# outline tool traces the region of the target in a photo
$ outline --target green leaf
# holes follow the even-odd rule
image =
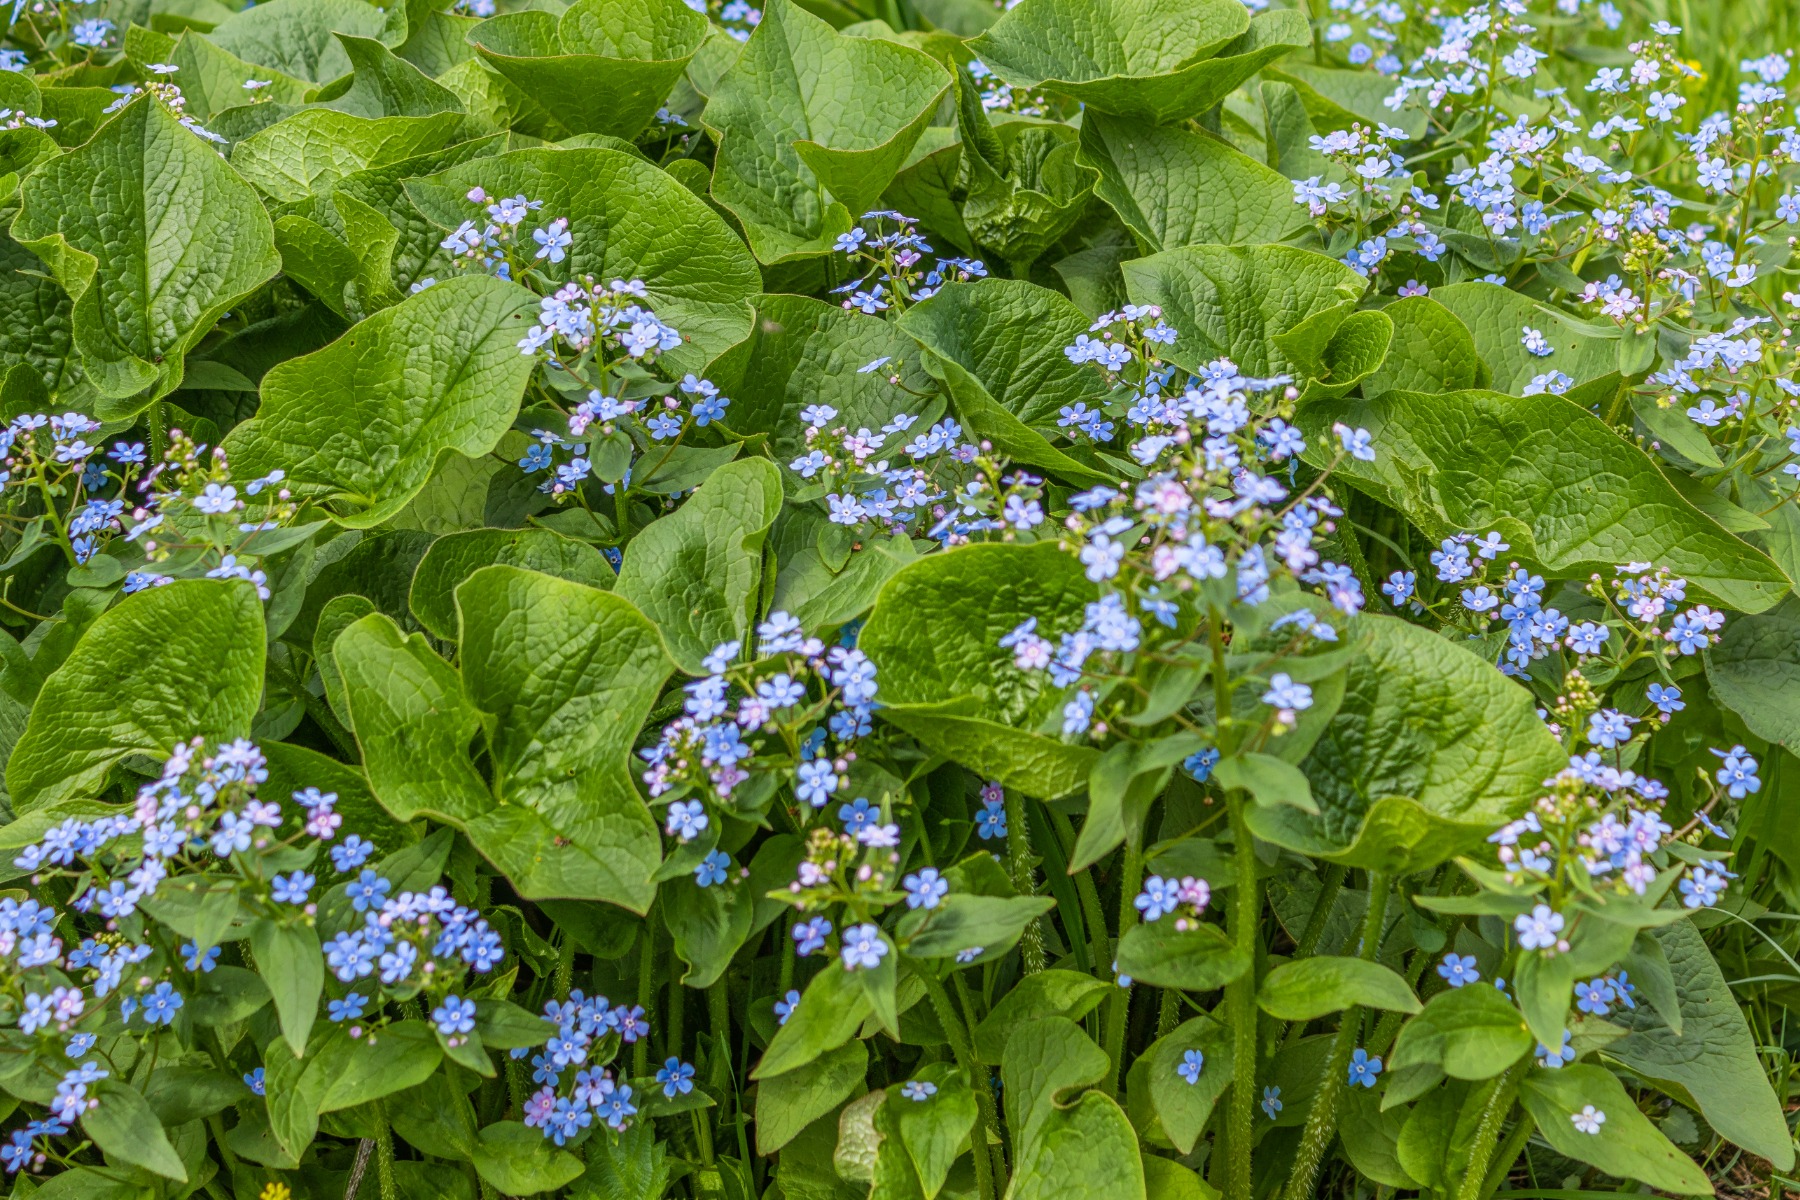
[[[1741,1008],[1699,933],[1691,923],[1685,921],[1648,932],[1664,951],[1675,982],[1681,1016],[1681,1033],[1676,1033],[1647,1006],[1615,1012],[1609,1019],[1631,1030],[1629,1036],[1606,1045],[1604,1054],[1668,1093],[1692,1104],[1721,1136],[1766,1159],[1783,1172],[1793,1169],[1794,1149],[1778,1102],[1758,1057],[1757,1046]]]
[[[454,595],[456,587],[482,567],[493,565],[515,566],[604,590],[611,587],[617,575],[598,550],[585,543],[542,529],[479,529],[447,535],[436,540],[420,561],[411,583],[410,607],[422,626],[440,639],[455,641],[459,635]]]
[[[1230,940],[1219,926],[1202,923],[1184,932],[1176,929],[1173,919],[1135,925],[1126,931],[1117,948],[1117,970],[1135,981],[1155,986],[1197,991],[1217,989],[1245,974],[1253,966],[1249,957]]]
[[[462,113],[462,106],[455,94],[433,80],[416,66],[395,54],[379,41],[340,32],[335,35],[352,63],[354,74],[348,89],[330,101],[331,108],[365,117],[423,117],[446,112]]]
[[[540,1131],[511,1120],[487,1126],[477,1134],[472,1161],[481,1178],[501,1192],[510,1196],[534,1195],[565,1187],[584,1173],[582,1161],[568,1152],[554,1146]]]
[[[933,408],[888,381],[896,373],[911,392],[928,392],[933,382],[918,363],[914,344],[895,323],[806,297],[772,294],[756,299],[756,326],[747,344],[728,352],[731,358],[743,357],[735,379],[721,378],[722,361],[709,368],[710,378],[733,397],[728,416],[732,429],[746,434],[767,433],[775,461],[784,465],[803,453],[805,424],[798,414],[809,405],[825,403],[839,412],[831,427],[878,429],[903,413],[934,421]],[[890,359],[881,369],[865,373],[859,369],[879,359]],[[901,439],[896,437],[889,447],[897,451]]]
[[[813,1121],[832,1111],[863,1087],[868,1064],[866,1043],[853,1039],[800,1069],[761,1079],[756,1090],[755,1119],[758,1154],[769,1155],[781,1149]]]
[[[1078,483],[1117,481],[1049,444],[1060,408],[1082,400],[1095,408],[1106,399],[1107,389],[1099,371],[1070,362],[1062,350],[1089,329],[1090,321],[1072,303],[1051,290],[1025,281],[989,279],[969,284],[949,284],[904,314],[898,324],[926,350],[925,367],[944,385],[973,438],[989,440],[998,452]]]
[[[978,1061],[998,1065],[1002,1060],[1007,1042],[1015,1031],[1040,1018],[1055,1016],[1078,1021],[1115,990],[1113,985],[1094,976],[1070,970],[1053,968],[1026,976],[1000,997],[988,1015],[973,1031],[973,1048]]]
[[[1228,357],[1247,375],[1261,377],[1285,373],[1308,379],[1323,372],[1325,349],[1366,288],[1367,281],[1339,261],[1311,251],[1282,246],[1207,246],[1171,250],[1122,265],[1127,292],[1134,302],[1160,305],[1164,320],[1178,331],[1177,341],[1164,352],[1167,358],[1193,371],[1217,357]]]
[[[943,68],[919,51],[885,40],[844,36],[787,0],[771,0],[742,52],[711,93],[702,119],[718,144],[711,194],[740,220],[758,260],[769,264],[827,253],[832,240],[872,208],[907,157],[952,81]]]
[[[105,1079],[90,1085],[90,1095],[99,1102],[80,1117],[83,1130],[106,1155],[110,1162],[127,1164],[180,1183],[187,1183],[188,1175],[180,1157],[171,1144],[161,1122],[139,1092],[121,1081]]]
[[[18,409],[40,410],[48,405],[50,392],[68,403],[90,404],[91,387],[82,378],[79,357],[72,345],[72,302],[62,286],[48,276],[44,262],[9,237],[0,238],[0,368],[16,381],[7,388],[30,387],[31,401],[8,405],[9,412]]]
[[[646,286],[647,305],[683,335],[683,345],[668,352],[661,361],[676,372],[701,371],[706,363],[750,333],[753,315],[746,301],[761,291],[761,279],[753,259],[719,214],[672,177],[638,157],[613,149],[530,149],[466,162],[428,178],[407,181],[405,190],[424,217],[448,231],[480,211],[465,198],[470,188],[479,184],[495,195],[524,194],[543,203],[544,214],[567,218],[572,242],[563,267],[572,278],[641,280]]]
[[[1712,697],[1740,716],[1752,733],[1800,755],[1800,598],[1791,596],[1774,609],[1757,615],[1735,617],[1727,621],[1720,643],[1703,652]]]
[[[1080,160],[1100,172],[1096,190],[1151,253],[1199,244],[1247,245],[1282,241],[1308,225],[1304,207],[1294,204],[1292,186],[1284,176],[1210,135],[1179,127],[1155,127],[1094,113],[1083,115]]]
[[[1251,17],[1246,7],[1216,0],[1025,0],[969,45],[972,52],[1014,86],[1044,87],[1100,111],[1162,125],[1195,116],[1217,103],[1260,68],[1311,41],[1307,21],[1297,13],[1281,9]]]
[[[647,525],[628,546],[615,590],[657,624],[677,664],[691,675],[705,673],[700,661],[722,643],[747,637],[761,576],[763,543],[782,503],[782,486],[777,468],[764,458],[732,462],[720,468],[674,513]]]
[[[1715,1190],[1704,1172],[1650,1123],[1616,1077],[1602,1067],[1579,1063],[1556,1069],[1533,1068],[1520,1084],[1520,1101],[1534,1119],[1541,1134],[1557,1152],[1598,1168],[1605,1174],[1633,1180],[1682,1195],[1712,1196]],[[1590,1106],[1606,1116],[1597,1133],[1583,1133],[1571,1119]]]
[[[670,1172],[664,1144],[658,1140],[655,1122],[638,1120],[619,1133],[599,1134],[587,1142],[585,1152],[588,1165],[585,1174],[575,1183],[572,1195],[578,1200],[661,1200],[668,1188]]]
[[[1402,1027],[1388,1065],[1395,1071],[1421,1065],[1433,1065],[1454,1078],[1470,1080],[1493,1078],[1533,1049],[1534,1039],[1517,1010],[1493,985],[1481,981],[1442,991],[1427,1001],[1422,1010]]]
[[[857,643],[877,665],[881,690],[881,715],[972,770],[1036,796],[1055,799],[1085,785],[1095,752],[1034,732],[1062,706],[1062,692],[1049,686],[1043,674],[1018,671],[998,641],[1030,616],[1040,618],[1039,634],[1051,637],[1080,623],[1083,606],[1097,594],[1078,561],[1051,542],[1032,545],[972,545],[924,557],[902,569],[883,588]]]
[[[18,812],[97,792],[114,764],[134,753],[164,758],[175,745],[197,735],[219,741],[247,735],[263,690],[264,626],[255,590],[244,582],[180,581],[130,596],[96,620],[66,660],[42,685],[27,725],[7,764],[7,788]]]
[[[243,105],[248,97],[243,83],[253,79],[267,82],[257,94],[267,97],[266,104],[301,105],[313,87],[309,82],[245,60],[216,44],[209,36],[189,30],[179,37],[167,60],[177,65],[186,112],[204,122],[222,111]]]
[[[1317,814],[1318,808],[1312,797],[1311,787],[1304,773],[1291,763],[1267,754],[1241,753],[1216,763],[1213,776],[1222,788],[1248,790],[1260,806],[1291,806],[1303,812]]]
[[[527,897],[603,899],[643,913],[653,896],[651,877],[662,856],[656,826],[631,779],[630,749],[671,667],[654,627],[626,601],[606,592],[509,566],[491,566],[477,572],[456,590],[462,630],[461,653],[466,693],[488,729],[494,803],[465,826],[471,840]]]
[[[1368,638],[1367,653],[1350,664],[1343,703],[1302,765],[1320,811],[1315,817],[1291,807],[1253,807],[1246,814],[1258,837],[1295,850],[1368,869],[1402,874],[1424,869],[1480,842],[1496,827],[1512,818],[1539,794],[1541,782],[1566,764],[1566,753],[1536,716],[1531,695],[1472,653],[1430,631],[1390,617],[1370,615],[1358,619]]]
[[[679,0],[581,0],[557,17],[540,9],[514,12],[480,23],[467,35],[484,61],[539,103],[569,133],[607,135],[629,140],[637,135],[667,98],[707,33],[708,21]]]
[[[1191,1153],[1217,1102],[1233,1079],[1234,1053],[1228,1026],[1213,1016],[1205,1015],[1187,1021],[1151,1045],[1131,1068],[1129,1085],[1134,1113],[1137,1109],[1139,1089],[1145,1092],[1163,1131],[1181,1154]],[[1203,1063],[1197,1079],[1191,1083],[1180,1071],[1190,1050],[1200,1051]]]
[[[1356,1006],[1413,1014],[1423,1007],[1404,978],[1388,967],[1365,959],[1337,956],[1313,956],[1275,966],[1263,979],[1257,991],[1257,1003],[1264,1011],[1282,1020],[1306,1021]]]
[[[366,117],[333,109],[309,108],[263,129],[237,143],[231,161],[244,178],[278,202],[296,202],[322,192],[354,172],[404,161],[442,148],[463,123],[462,113],[447,111],[425,116]]]
[[[962,1148],[975,1132],[978,1110],[977,1100],[963,1072],[952,1062],[936,1062],[915,1070],[912,1079],[933,1084],[937,1091],[923,1100],[911,1100],[891,1090],[883,1111],[890,1116],[917,1176],[925,1200],[931,1200],[941,1191]]]
[[[353,64],[335,36],[336,32],[376,39],[395,46],[405,38],[406,5],[396,5],[385,11],[357,0],[271,0],[243,9],[205,34],[206,39],[241,60],[275,69],[293,77],[313,83],[326,83],[352,72]]]
[[[1479,390],[1433,395],[1391,391],[1377,398],[1307,404],[1297,419],[1317,455],[1329,454],[1330,428],[1338,422],[1370,430],[1377,457],[1372,463],[1349,459],[1339,466],[1339,474],[1399,509],[1436,537],[1454,532],[1498,530],[1518,554],[1558,576],[1581,578],[1635,560],[1666,567],[1730,608],[1757,613],[1777,603],[1790,584],[1768,556],[1731,534],[1681,495],[1644,452],[1612,431],[1601,419],[1564,397],[1548,394],[1519,398]]]
[[[1346,130],[1359,121],[1368,127],[1381,123],[1399,126],[1410,140],[1422,137],[1427,127],[1427,113],[1419,104],[1407,104],[1396,112],[1384,103],[1394,90],[1390,81],[1379,73],[1318,65],[1296,56],[1265,73],[1265,87],[1276,81],[1295,90],[1300,105],[1318,131]]]
[[[1002,950],[1012,945],[1032,921],[1056,907],[1052,897],[986,896],[955,893],[945,897],[932,909],[915,910],[904,919],[899,931],[907,955],[919,958],[945,958],[969,949]]]
[[[1381,310],[1393,322],[1393,335],[1387,357],[1363,386],[1364,395],[1375,396],[1388,391],[1445,392],[1486,386],[1490,378],[1468,329],[1456,315],[1428,296],[1403,297]]]
[[[260,918],[250,925],[249,942],[256,963],[274,1001],[283,1036],[296,1055],[304,1053],[316,1016],[323,985],[323,964],[318,933],[310,926],[280,924],[269,918]]]
[[[1065,1104],[1065,1097],[1104,1078],[1110,1067],[1106,1055],[1070,1019],[1051,1016],[1022,1026],[1008,1041],[1002,1064],[1002,1081],[1008,1127],[1013,1139],[1014,1174],[1008,1193],[1016,1200],[1133,1200],[1145,1194],[1136,1136],[1127,1117],[1113,1100],[1099,1092],[1088,1092]]]
[[[527,326],[535,298],[518,286],[485,275],[447,280],[371,317],[322,350],[280,363],[264,377],[259,415],[235,428],[224,442],[236,479],[255,479],[278,467],[288,473],[284,485],[297,496],[332,504],[340,523],[353,528],[371,528],[397,515],[426,484],[441,456],[454,452],[473,457],[489,453],[510,426],[536,361],[519,353],[516,343]]]
[[[805,987],[799,1004],[776,1032],[751,1078],[760,1080],[779,1076],[808,1065],[851,1039],[874,1010],[868,994],[856,978],[834,959]]]
[[[105,420],[128,417],[181,385],[185,356],[225,313],[280,269],[271,226],[255,194],[213,148],[182,126],[158,101],[147,97],[132,102],[83,146],[39,166],[24,182],[12,236],[39,256],[73,299],[72,336],[86,376],[103,398],[94,413]]]
[[[1606,375],[1616,368],[1618,336],[1617,327],[1592,325],[1577,320],[1506,287],[1480,282],[1470,282],[1433,289],[1430,298],[1458,317],[1471,334],[1483,365],[1490,372],[1492,389],[1516,395],[1537,376],[1560,370],[1578,385]],[[1553,352],[1538,357],[1524,347],[1524,329],[1530,327],[1542,332]]]
[[[701,888],[688,879],[679,881],[664,892],[663,918],[671,933],[675,953],[690,966],[680,979],[689,988],[704,989],[717,982],[752,931],[755,901],[747,886],[736,885],[736,881]]]

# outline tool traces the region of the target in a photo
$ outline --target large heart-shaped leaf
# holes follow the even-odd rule
[[[1232,0],[1024,0],[969,45],[972,51],[1011,84],[1046,87],[1100,111],[1155,123],[1179,121],[1207,110],[1265,65],[1311,42],[1308,23],[1302,14],[1279,8],[1251,17],[1247,7]]]
[[[1481,361],[1490,373],[1494,390],[1517,394],[1537,376],[1560,372],[1578,384],[1602,377],[1618,367],[1618,329],[1586,323],[1504,287],[1482,282],[1470,282],[1434,289],[1430,298],[1451,311],[1471,333]],[[1539,355],[1526,348],[1527,328],[1540,332],[1550,353]]]
[[[616,590],[658,625],[676,663],[691,674],[703,673],[701,660],[720,644],[745,638],[751,624],[751,609],[762,575],[763,544],[781,506],[783,493],[779,470],[766,459],[754,458],[726,464],[715,470],[678,511],[647,526],[627,546]]]
[[[400,45],[407,33],[406,5],[395,5],[386,10],[355,0],[270,0],[243,9],[205,34],[206,39],[241,60],[277,70],[295,78],[317,84],[327,83],[351,72],[353,65],[334,33],[377,39],[390,46]]]
[[[1428,296],[1414,296],[1399,299],[1381,310],[1393,324],[1393,335],[1388,353],[1377,371],[1363,383],[1364,395],[1376,395],[1388,391],[1442,392],[1484,387],[1490,382],[1490,375],[1467,328],[1456,315]]]
[[[630,746],[671,668],[656,630],[632,605],[613,594],[514,567],[494,566],[481,569],[456,591],[461,621],[461,677],[416,635],[407,638],[385,615],[366,616],[340,634],[334,650],[371,785],[384,806],[402,821],[428,814],[455,825],[526,897],[606,900],[641,913],[649,906],[661,850],[654,821],[629,780]],[[469,742],[478,729],[486,731],[492,790],[469,761]]]
[[[770,0],[753,35],[711,94],[702,119],[719,142],[712,183],[712,194],[740,220],[759,261],[770,263],[828,252],[832,239],[873,206],[906,159],[951,82],[949,74],[925,54],[894,42],[845,36],[787,0]]]
[[[1668,568],[1731,608],[1756,613],[1775,604],[1791,585],[1769,557],[1730,533],[1686,499],[1642,450],[1621,438],[1584,407],[1551,393],[1517,398],[1481,390],[1431,395],[1394,391],[1376,397],[1305,405],[1298,418],[1309,439],[1322,446],[1337,421],[1371,431],[1376,461],[1347,460],[1339,471],[1440,536],[1463,531],[1498,529],[1518,554],[1559,575],[1581,577],[1631,561],[1648,561]]]
[[[1008,1126],[1013,1136],[1014,1171],[1008,1195],[1017,1200],[1142,1200],[1146,1192],[1135,1131],[1115,1101],[1098,1092],[1073,1093],[1101,1080],[1110,1068],[1107,1057],[1072,1020],[1049,1016],[1021,1027],[1009,1040],[1001,1067]]]
[[[1160,305],[1164,319],[1178,331],[1177,341],[1164,352],[1167,358],[1193,371],[1217,357],[1229,358],[1244,374],[1258,377],[1280,374],[1311,377],[1322,372],[1327,348],[1368,283],[1343,263],[1316,252],[1275,245],[1241,246],[1197,245],[1167,251],[1121,265],[1126,288],[1133,302]]]
[[[878,666],[882,716],[971,769],[1042,798],[1060,797],[1084,786],[1096,754],[1089,747],[1067,744],[1037,731],[1059,707],[1063,696],[1042,674],[1019,672],[999,640],[1029,617],[1038,617],[1040,635],[1051,636],[1080,623],[1083,606],[1097,595],[1078,561],[1051,543],[1031,545],[975,545],[925,557],[902,569],[883,587],[858,643]]]
[[[347,175],[368,168],[391,164],[440,149],[463,123],[462,113],[448,111],[426,116],[365,117],[332,109],[310,108],[267,127],[238,143],[232,160],[244,177],[275,200],[292,203],[324,190]]]
[[[639,133],[667,98],[707,33],[706,17],[679,0],[581,0],[558,16],[539,10],[517,11],[486,21],[472,29],[468,38],[487,63],[526,93],[571,134],[595,133],[629,139]]]
[[[113,765],[133,753],[163,758],[179,743],[197,735],[217,740],[246,736],[261,699],[264,669],[264,620],[255,590],[245,583],[188,579],[130,596],[97,619],[61,666],[45,680],[32,707],[30,720],[7,762],[7,787],[16,809],[22,811],[97,793]]]
[[[1343,702],[1303,765],[1319,810],[1315,816],[1290,806],[1249,808],[1247,815],[1257,836],[1295,850],[1368,869],[1401,874],[1426,869],[1477,843],[1528,805],[1541,791],[1542,782],[1566,763],[1566,754],[1536,715],[1531,695],[1472,653],[1430,631],[1390,617],[1371,615],[1360,618],[1367,638],[1365,655],[1350,663]]]
[[[249,480],[281,467],[290,491],[331,505],[341,523],[354,528],[372,528],[399,513],[427,482],[441,454],[455,452],[474,457],[490,452],[511,423],[536,360],[520,354],[516,343],[529,323],[534,298],[517,286],[485,275],[445,281],[369,318],[321,351],[284,362],[265,375],[258,417],[233,429],[225,444],[236,477]]]
[[[1738,714],[1753,733],[1800,755],[1800,598],[1791,596],[1775,609],[1758,615],[1738,617],[1728,621],[1720,643],[1705,652],[1706,669],[1713,697]]]
[[[1083,116],[1080,159],[1100,172],[1096,190],[1151,252],[1202,244],[1247,245],[1281,241],[1307,226],[1305,208],[1295,204],[1288,179],[1215,137],[1179,127],[1154,127],[1097,113]]]
[[[943,383],[970,433],[1018,461],[1081,483],[1110,482],[1111,478],[1049,443],[1060,409],[1082,401],[1094,408],[1105,401],[1108,388],[1097,370],[1070,362],[1063,349],[1089,330],[1090,321],[1070,301],[1050,290],[1022,280],[988,279],[973,283],[947,285],[936,294],[905,312],[898,324],[926,350],[925,367]]]
[[[717,212],[676,180],[640,158],[617,150],[596,148],[563,150],[532,149],[463,163],[428,179],[408,181],[405,188],[422,214],[445,229],[452,229],[477,212],[465,196],[477,184],[497,195],[523,194],[542,203],[542,219],[567,218],[572,239],[565,267],[574,279],[590,273],[598,280],[637,279],[645,283],[649,307],[683,334],[684,343],[664,356],[672,370],[699,372],[707,361],[744,338],[751,328],[751,310],[746,301],[761,291],[761,278],[753,259]]]
[[[103,398],[95,414],[109,420],[128,416],[181,385],[186,354],[224,313],[279,270],[271,224],[255,194],[217,154],[152,97],[133,101],[82,147],[42,164],[24,181],[12,235],[41,258],[73,299],[72,333],[85,375]]]

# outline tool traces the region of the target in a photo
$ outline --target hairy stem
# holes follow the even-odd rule
[[[1104,1045],[1110,1064],[1106,1090],[1109,1095],[1117,1095],[1123,1071],[1124,1046],[1132,996],[1132,987],[1120,985],[1108,998]],[[1133,901],[1139,889],[1142,870],[1140,853],[1128,845],[1125,851],[1120,886],[1119,944],[1129,928],[1136,924],[1137,910]]]
[[[379,1186],[380,1200],[397,1200],[398,1194],[394,1168],[394,1149],[392,1136],[384,1104],[378,1101],[376,1105],[377,1128],[376,1149],[377,1177]]]
[[[1488,1169],[1506,1117],[1516,1098],[1520,1079],[1530,1062],[1530,1058],[1522,1058],[1501,1076],[1483,1108],[1481,1118],[1476,1130],[1468,1164],[1457,1193],[1458,1200],[1475,1200],[1482,1195],[1487,1181]]]
[[[1494,1195],[1509,1174],[1535,1128],[1535,1122],[1528,1112],[1521,1111],[1493,1159],[1480,1193],[1480,1200],[1487,1200]]]
[[[981,1119],[980,1128],[975,1132],[971,1156],[976,1177],[977,1191],[980,1200],[997,1200],[995,1166],[985,1151],[987,1139],[999,1137],[999,1121],[988,1070],[975,1059],[967,1027],[941,982],[925,970],[917,975],[924,984],[936,1014],[950,1042],[953,1055],[975,1093]]]
[[[1312,1194],[1325,1151],[1335,1133],[1338,1113],[1338,1093],[1347,1085],[1347,1073],[1361,1020],[1361,1010],[1353,1006],[1344,1010],[1324,1076],[1312,1100],[1312,1106],[1297,1149],[1286,1195],[1288,1200],[1307,1200]],[[1374,872],[1369,877],[1369,900],[1357,955],[1364,960],[1373,961],[1378,953],[1390,890],[1388,877]]]
[[[1009,871],[1014,888],[1021,896],[1033,896],[1037,893],[1026,798],[1015,789],[1007,788],[1004,801],[1008,833]],[[1023,972],[1028,975],[1042,971],[1046,965],[1042,923],[1041,919],[1034,919],[1025,929],[1020,941],[1020,948]]]
[[[1235,894],[1227,917],[1230,936],[1237,949],[1249,958],[1250,966],[1224,989],[1232,1035],[1234,1072],[1226,1117],[1227,1147],[1226,1194],[1236,1197],[1252,1196],[1252,1132],[1257,1080],[1257,1055],[1256,958],[1261,906],[1254,842],[1243,811],[1249,799],[1240,792],[1227,797],[1235,844],[1236,869]]]

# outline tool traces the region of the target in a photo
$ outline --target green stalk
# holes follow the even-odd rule
[[[1360,1023],[1361,1010],[1353,1005],[1344,1011],[1324,1076],[1314,1097],[1298,1148],[1286,1195],[1288,1200],[1310,1200],[1325,1151],[1335,1133],[1339,1093],[1347,1083],[1347,1071]],[[1370,897],[1359,948],[1359,958],[1372,962],[1378,953],[1390,888],[1387,876],[1371,872],[1369,879]]]
[[[1494,1195],[1513,1167],[1535,1128],[1535,1122],[1528,1112],[1521,1111],[1511,1130],[1495,1155],[1480,1193],[1480,1200],[1488,1200]]]
[[[1517,1095],[1519,1082],[1532,1059],[1526,1057],[1507,1069],[1497,1082],[1485,1105],[1476,1131],[1468,1165],[1457,1193],[1457,1200],[1475,1200],[1482,1195],[1486,1186],[1489,1167],[1501,1129]]]
[[[647,1013],[655,1010],[655,977],[656,919],[655,904],[653,900],[645,915],[637,979],[637,1002]],[[641,1077],[649,1072],[649,1043],[647,1038],[641,1036],[633,1047],[633,1074]]]
[[[1110,1065],[1105,1089],[1108,1095],[1117,1096],[1123,1071],[1124,1046],[1133,988],[1119,985],[1108,997],[1104,1045]],[[1140,853],[1128,845],[1124,852],[1121,885],[1119,940],[1121,944],[1127,930],[1136,924],[1137,911],[1134,900],[1140,886],[1142,869]]]
[[[376,1148],[377,1172],[380,1200],[398,1200],[398,1193],[394,1170],[394,1150],[393,1141],[384,1103],[377,1101],[375,1108],[378,1125]]]
[[[1112,955],[1103,908],[1090,871],[1084,870],[1073,873],[1077,893],[1090,938],[1094,972],[1110,979]],[[1065,849],[1065,856],[1074,843],[1074,834],[1072,825],[1067,816],[1046,806],[1055,830]]]
[[[1014,888],[1021,896],[1034,896],[1036,892],[1035,870],[1033,865],[1029,823],[1025,797],[1014,788],[1007,788],[1003,794],[1008,833],[1009,871]],[[1046,967],[1046,960],[1041,919],[1034,919],[1024,930],[1020,943],[1023,974],[1030,975],[1040,972]]]
[[[1262,904],[1253,839],[1245,817],[1246,796],[1239,791],[1226,797],[1235,845],[1236,868],[1235,895],[1228,914],[1228,929],[1234,945],[1252,964],[1225,988],[1225,998],[1232,1035],[1234,1072],[1226,1116],[1228,1160],[1226,1172],[1227,1194],[1236,1197],[1252,1196],[1252,1132],[1257,1080],[1257,1053],[1256,958]]]
[[[968,1030],[942,983],[927,971],[919,971],[918,978],[923,982],[936,1014],[950,1042],[953,1055],[975,1094],[981,1119],[979,1128],[973,1133],[971,1152],[979,1200],[997,1200],[995,1165],[986,1151],[989,1137],[998,1138],[1000,1127],[988,1070],[975,1059]]]

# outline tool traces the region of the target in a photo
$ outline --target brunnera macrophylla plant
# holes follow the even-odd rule
[[[1787,10],[1776,0],[1677,12],[1582,0],[1414,3],[1074,0],[512,4],[273,0],[169,17],[102,0],[16,7],[0,44],[0,754],[0,1163],[16,1196],[662,1200],[1155,1200],[1774,1191],[1792,1176],[1800,794],[1800,385],[1794,384],[1800,160]]]

